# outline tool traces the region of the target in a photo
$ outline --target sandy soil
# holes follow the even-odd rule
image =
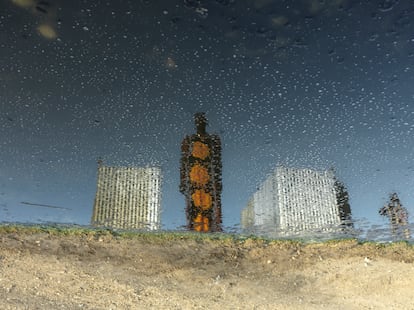
[[[148,237],[120,238],[110,234],[70,236],[41,233],[8,233],[0,233],[0,309],[388,309],[414,309],[414,248],[404,243],[384,246],[379,244],[361,244],[355,241],[348,241],[308,244],[289,242],[265,242],[258,240],[244,240],[177,237]]]

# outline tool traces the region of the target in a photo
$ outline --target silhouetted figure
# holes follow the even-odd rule
[[[185,195],[187,224],[188,229],[203,232],[216,232],[222,230],[221,225],[222,221],[221,208],[221,193],[222,189],[221,172],[221,142],[219,137],[214,134],[209,134],[206,132],[207,120],[204,113],[195,113],[195,122],[197,133],[184,138],[181,145],[181,153],[182,151],[180,174],[180,192]]]
[[[387,216],[390,220],[392,235],[397,238],[402,237],[406,239],[410,239],[410,232],[408,228],[408,213],[406,209],[401,204],[397,194],[393,193],[390,197],[390,201],[388,205],[386,205],[379,210],[379,214],[383,216]]]

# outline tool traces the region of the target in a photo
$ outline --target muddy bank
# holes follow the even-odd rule
[[[24,230],[0,232],[0,309],[7,309],[325,309],[413,309],[414,287],[414,248],[406,243],[387,245],[371,243],[360,243],[355,240],[350,240],[308,244],[288,241],[272,241],[234,238],[230,236],[200,236],[188,234],[166,234],[152,235],[146,234],[122,236],[106,232],[85,232],[73,233]]]

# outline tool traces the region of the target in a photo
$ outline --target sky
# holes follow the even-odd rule
[[[414,3],[408,0],[380,1],[257,0],[79,1],[0,0],[0,222],[60,222],[87,225],[90,221],[96,189],[97,159],[101,157],[107,166],[160,166],[163,172],[162,222],[164,229],[176,229],[185,224],[184,199],[178,191],[180,144],[184,136],[194,132],[193,113],[204,111],[209,121],[208,132],[220,134],[223,145],[223,224],[230,230],[238,227],[241,210],[258,187],[277,165],[322,170],[334,167],[337,176],[348,189],[353,217],[365,225],[387,223],[377,214],[392,192],[397,192],[412,221],[414,214],[414,33]],[[33,206],[22,202],[58,207]]]

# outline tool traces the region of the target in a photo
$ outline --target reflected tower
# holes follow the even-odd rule
[[[188,135],[183,139],[181,146],[180,188],[180,192],[185,195],[186,205],[187,228],[191,230],[203,232],[212,232],[221,231],[222,218],[221,209],[221,195],[222,187],[221,172],[222,168],[221,159],[221,142],[219,136],[214,134],[207,134],[206,127],[208,123],[204,113],[196,113],[195,118],[196,134]]]

